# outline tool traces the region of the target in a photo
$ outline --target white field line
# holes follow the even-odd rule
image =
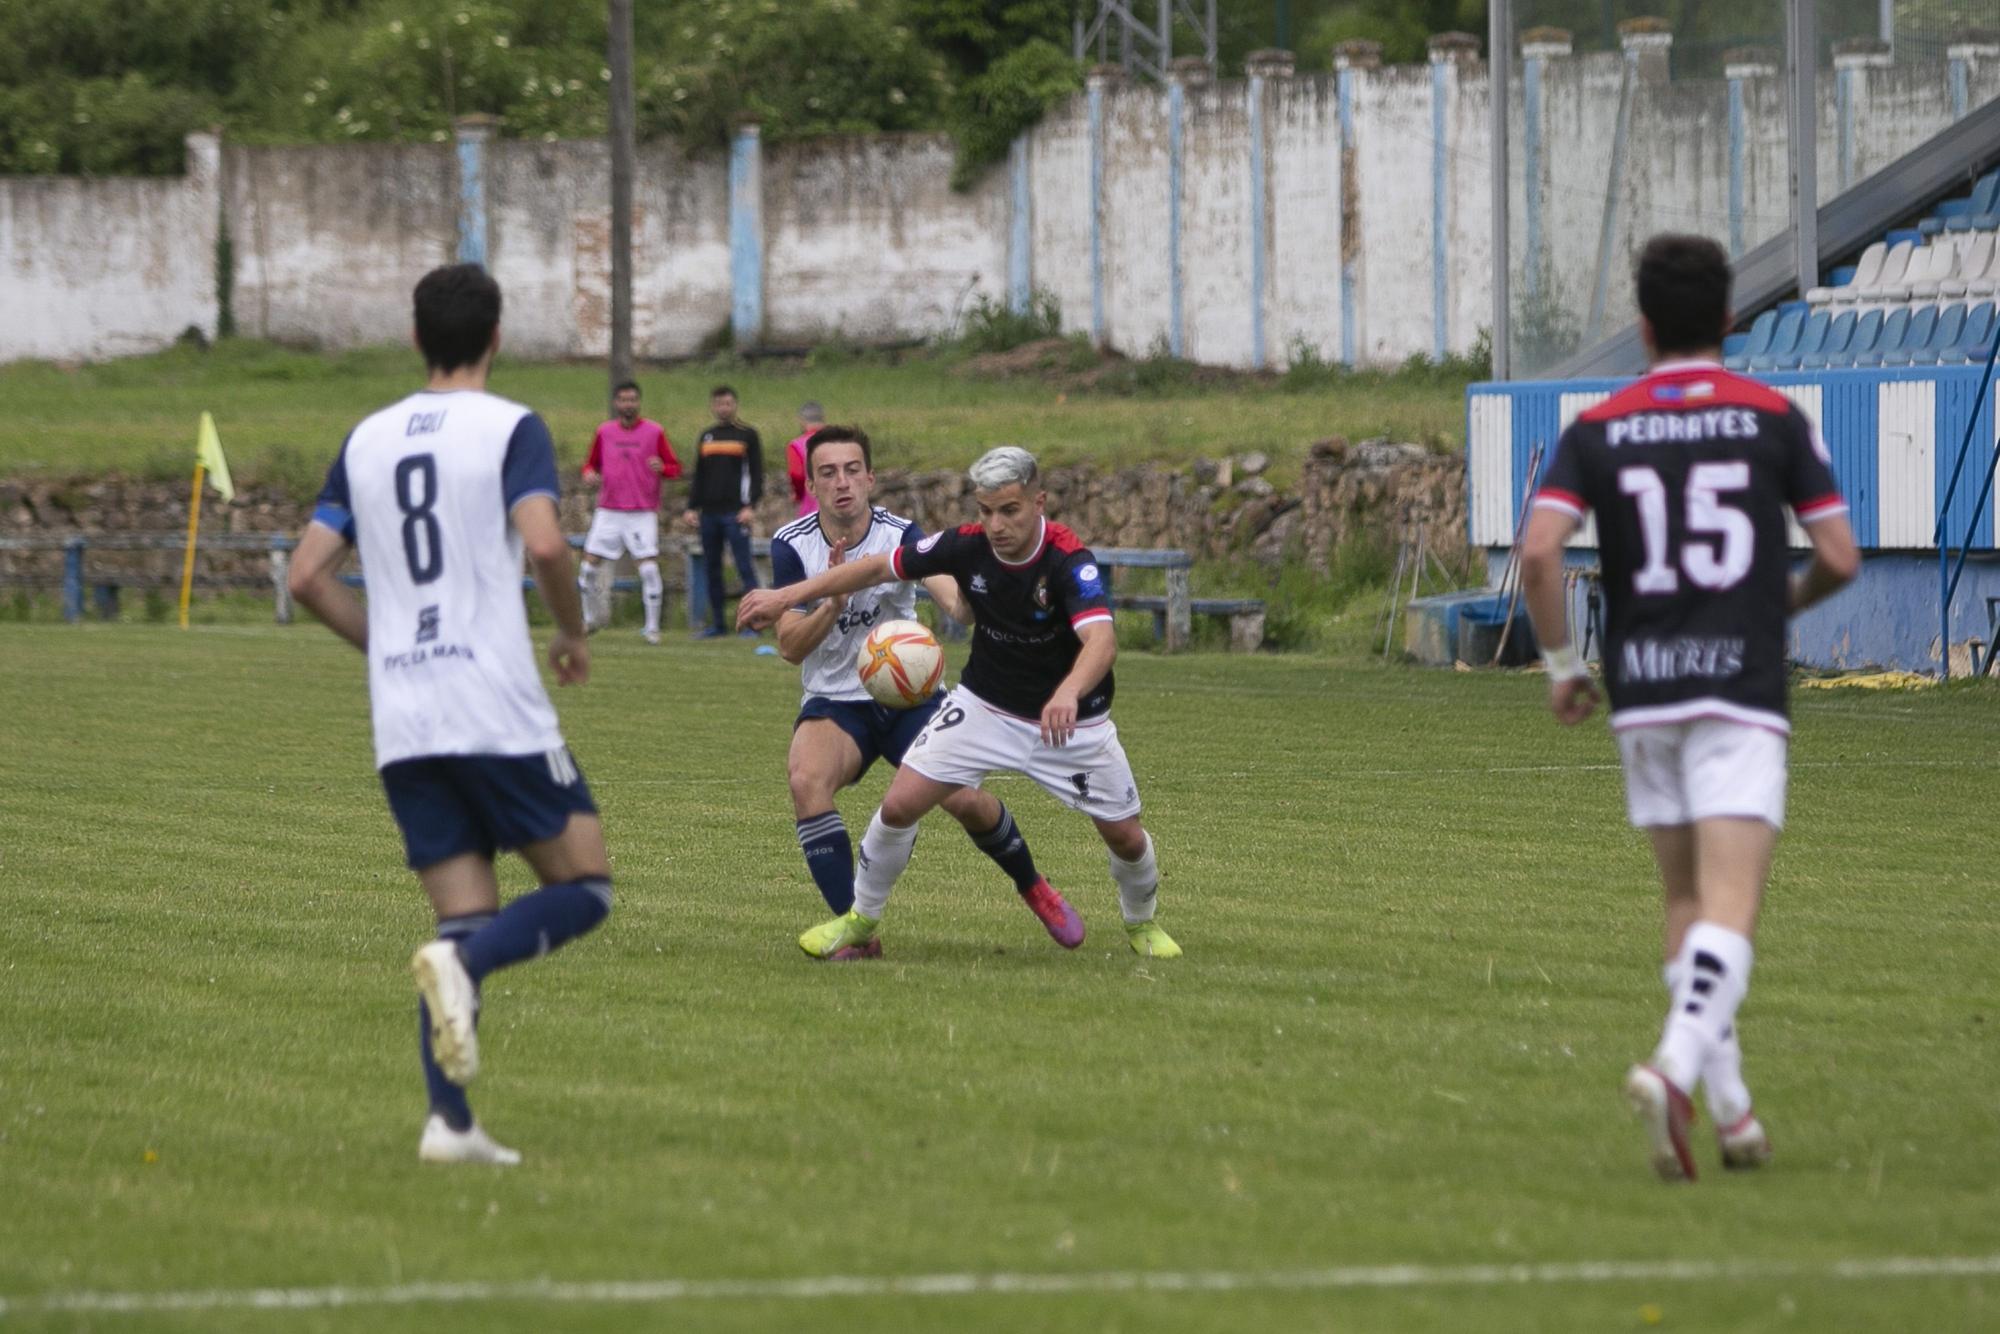
[[[223,1310],[313,1310],[393,1306],[528,1303],[584,1305],[736,1301],[773,1302],[852,1298],[1316,1291],[1356,1289],[1488,1288],[1595,1284],[1976,1278],[2000,1276],[2000,1255],[1948,1257],[1877,1257],[1818,1262],[1773,1260],[1590,1261],[1523,1264],[1350,1266],[1286,1271],[1122,1271],[1087,1273],[974,1273],[774,1279],[468,1282],[425,1282],[390,1285],[143,1292],[62,1292],[0,1299],[0,1317],[63,1313],[134,1314]]]

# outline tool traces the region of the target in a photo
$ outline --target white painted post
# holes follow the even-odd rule
[[[1168,652],[1185,651],[1191,640],[1191,576],[1188,567],[1168,568],[1166,574],[1167,604],[1165,644]]]
[[[269,557],[269,570],[274,592],[274,612],[275,624],[290,625],[293,619],[293,604],[288,585],[289,561],[289,551],[282,543],[282,539],[273,539]]]

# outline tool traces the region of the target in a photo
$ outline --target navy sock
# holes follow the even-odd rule
[[[824,813],[797,821],[798,839],[810,873],[830,909],[837,915],[844,915],[852,908],[854,899],[854,870],[851,838],[838,811]]]
[[[599,925],[610,913],[612,890],[609,878],[591,878],[547,885],[508,904],[499,914],[460,944],[461,958],[475,983],[495,970],[546,954]]]
[[[974,844],[1013,879],[1018,891],[1025,893],[1041,879],[1024,836],[1020,833],[1010,812],[1003,803],[999,822],[985,834],[969,834]]]
[[[462,1132],[470,1128],[473,1117],[464,1089],[448,1079],[434,1061],[430,1034],[431,1024],[427,1003],[419,998],[420,1052],[431,1112],[442,1116],[451,1129]],[[441,920],[438,925],[438,937],[458,941],[461,945],[467,937],[492,921],[492,915],[483,913]]]

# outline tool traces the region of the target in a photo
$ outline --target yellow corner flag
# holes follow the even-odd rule
[[[204,477],[213,484],[225,503],[233,501],[235,492],[229,470],[211,414],[205,411],[201,415],[198,428],[197,450],[179,603],[179,625],[185,630],[189,625],[189,613]]]
[[[197,460],[207,472],[207,478],[226,502],[233,501],[235,492],[229,470],[211,414],[205,411],[201,415],[198,432]]]

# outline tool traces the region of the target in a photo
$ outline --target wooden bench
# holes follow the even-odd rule
[[[1115,609],[1151,612],[1155,638],[1163,641],[1168,652],[1185,650],[1191,641],[1193,615],[1221,616],[1229,619],[1231,648],[1238,651],[1256,651],[1263,643],[1267,605],[1259,599],[1194,598],[1191,593],[1192,554],[1180,549],[1109,548],[1092,548],[1100,565],[1110,569],[1158,569],[1165,573],[1166,591],[1164,595],[1124,594],[1113,590],[1111,600]]]
[[[1232,651],[1255,652],[1262,648],[1265,632],[1267,605],[1259,599],[1190,598],[1186,606],[1190,615],[1208,615],[1227,618],[1230,626],[1230,646]],[[1152,612],[1154,620],[1155,638],[1165,638],[1171,609],[1169,599],[1159,595],[1119,595],[1113,597],[1113,604],[1117,609]]]

